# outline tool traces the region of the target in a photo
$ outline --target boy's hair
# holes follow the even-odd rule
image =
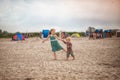
[[[71,38],[69,37],[65,38],[70,41],[71,41]]]

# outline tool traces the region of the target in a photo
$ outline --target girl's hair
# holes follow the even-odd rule
[[[52,31],[56,29],[51,29],[49,33],[50,35]]]

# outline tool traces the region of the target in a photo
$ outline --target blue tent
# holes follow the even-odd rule
[[[103,31],[107,33],[108,32],[112,32],[112,30],[105,30]]]
[[[17,37],[18,40],[22,40],[22,34],[18,33],[16,33]]]
[[[98,33],[103,31],[103,29],[96,29],[95,32]]]
[[[49,30],[44,30],[42,31],[43,37],[43,38],[47,38],[49,34]]]
[[[103,34],[103,38],[109,37],[107,36],[107,32],[110,36],[112,35],[108,33],[111,33],[113,31],[111,30],[104,30]]]

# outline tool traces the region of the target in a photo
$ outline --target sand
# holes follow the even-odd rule
[[[21,42],[12,41],[9,39],[0,39],[0,80],[120,80],[120,38],[112,37],[114,38],[110,38],[95,40],[89,40],[88,38],[72,39],[73,46],[73,50],[76,58],[75,60],[71,60],[72,58],[68,61],[65,60],[66,56],[66,53],[63,51],[58,51],[57,54],[57,60],[53,60],[53,54],[51,50],[50,43],[50,41],[44,42],[46,43],[42,43],[41,44],[42,40],[38,38],[30,38],[25,41]],[[62,42],[60,40],[60,44],[65,48],[66,48],[66,45]]]

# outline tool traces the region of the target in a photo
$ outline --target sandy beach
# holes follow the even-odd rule
[[[66,55],[67,54],[63,51],[58,51],[57,54],[57,60],[53,60],[53,54],[51,50],[50,43],[50,41],[44,42],[46,43],[42,43],[42,39],[36,38],[29,38],[22,42],[11,41],[10,39],[0,39],[0,80],[120,80],[120,38],[113,37],[113,38],[100,39],[96,40],[89,40],[88,38],[72,39],[73,46],[73,50],[76,58],[75,60],[71,60],[71,57],[69,61],[65,61]],[[61,45],[65,48],[66,48],[66,46],[63,42],[59,41]]]

